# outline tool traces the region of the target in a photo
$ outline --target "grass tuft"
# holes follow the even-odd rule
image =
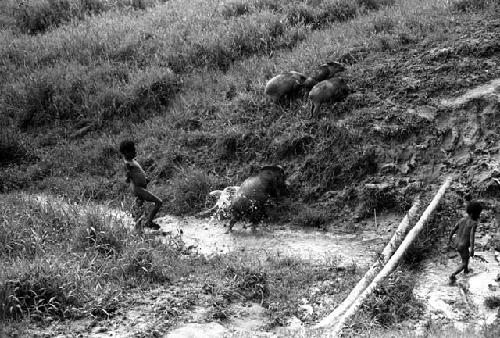
[[[372,331],[376,329],[393,327],[396,324],[401,323],[409,319],[418,319],[423,313],[424,306],[413,294],[414,280],[415,276],[410,272],[402,271],[399,270],[391,274],[384,283],[379,285],[372,295],[367,298],[363,304],[361,310],[357,312],[344,332],[346,334],[350,336]]]
[[[15,131],[9,130],[2,128],[0,131],[0,166],[14,163],[18,163],[29,158],[28,151],[25,146],[20,140],[20,134]]]
[[[30,266],[27,271],[18,278],[5,281],[2,286],[0,283],[0,299],[2,303],[0,307],[0,318],[11,319],[20,319],[24,317],[28,317],[32,319],[39,320],[46,316],[56,317],[60,319],[68,318],[72,316],[72,308],[81,305],[78,300],[75,287],[69,279],[62,275],[58,267],[46,264]]]
[[[250,12],[250,8],[249,4],[245,3],[237,2],[231,2],[224,4],[224,5],[221,13],[223,17],[227,19],[232,17],[236,17],[244,15]]]
[[[484,302],[485,306],[491,309],[495,308],[500,307],[500,297],[496,296],[487,296],[489,297],[485,297]]]
[[[89,213],[77,232],[74,244],[75,250],[79,250],[83,251],[88,250],[94,250],[100,254],[107,256],[120,254],[123,250],[125,243],[125,238],[128,234],[126,229],[120,224],[113,224],[103,216],[96,213]]]
[[[144,10],[155,5],[160,1],[154,0],[22,0],[19,5],[13,8],[13,15],[15,19],[16,25],[21,32],[32,34],[39,34],[74,20],[83,20],[86,16],[93,15],[97,15],[103,12],[117,8],[137,10]]]
[[[166,194],[169,198],[164,208],[170,211],[168,212],[175,215],[184,214],[190,214],[200,211],[204,206],[206,199],[206,197],[211,190],[211,188],[217,185],[216,179],[199,169],[193,168],[180,167],[171,180],[168,188],[166,188]]]
[[[35,34],[46,31],[51,28],[59,26],[62,23],[70,21],[74,17],[79,16],[79,9],[76,1],[64,0],[24,0],[19,5],[15,13],[16,22],[21,31],[32,34]]]
[[[328,222],[330,218],[327,212],[323,210],[319,210],[307,207],[306,207],[294,217],[292,223],[297,226],[307,228],[318,228],[325,229]]]
[[[494,3],[494,1],[488,0],[459,0],[455,2],[453,2],[452,7],[453,9],[462,12],[469,12],[483,10],[489,5],[493,3]]]

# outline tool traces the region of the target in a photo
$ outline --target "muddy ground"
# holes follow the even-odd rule
[[[474,328],[478,330],[497,319],[497,310],[485,307],[484,302],[485,297],[500,296],[500,285],[494,280],[500,271],[499,259],[492,239],[498,236],[496,215],[498,210],[495,198],[500,191],[500,160],[497,147],[489,146],[497,137],[495,132],[499,114],[500,98],[500,81],[496,79],[477,87],[473,88],[461,95],[441,100],[441,105],[447,108],[446,114],[439,114],[431,108],[418,108],[412,113],[434,122],[437,130],[441,130],[442,145],[441,152],[449,159],[438,169],[443,173],[457,167],[462,168],[462,175],[456,175],[455,180],[448,194],[479,193],[490,207],[484,214],[478,232],[476,251],[477,257],[470,262],[474,272],[460,277],[455,286],[449,286],[448,276],[458,263],[458,255],[439,249],[433,253],[436,257],[424,259],[416,283],[415,294],[425,305],[425,315],[414,326],[415,332],[421,332],[430,323],[454,326],[460,330]],[[182,218],[167,216],[160,218],[161,230],[149,236],[180,236],[191,254],[210,255],[235,253],[256,256],[264,265],[267,257],[274,255],[307,261],[326,261],[334,259],[346,266],[354,264],[365,270],[374,261],[402,217],[402,213],[386,214],[378,216],[377,225],[349,233],[337,231],[307,230],[297,228],[289,224],[275,225],[264,224],[255,232],[238,224],[233,233],[228,233],[222,222],[211,219]],[[203,337],[246,334],[279,335],[280,329],[269,331],[264,330],[268,319],[261,304],[250,302],[234,302],[231,306],[231,317],[221,321],[207,321],[205,316],[209,309],[205,299],[194,291],[199,289],[199,285],[193,285],[187,280],[181,280],[169,286],[145,293],[138,292],[130,297],[130,301],[108,320],[85,320],[69,323],[56,323],[36,333],[49,336],[59,333],[65,337],[69,330],[78,336],[92,335],[98,337],[163,335],[165,327],[169,327],[167,337]],[[324,304],[310,304],[304,299],[303,311],[313,313],[321,306],[335,306],[325,299]],[[174,326],[165,319],[165,313],[176,310],[176,303],[180,312]],[[304,325],[297,317],[287,319],[290,326],[300,327]],[[368,188],[387,189],[379,184]],[[130,217],[116,212],[114,217]],[[363,222],[375,222],[372,217]],[[446,243],[439,243],[438,247],[444,248]]]
[[[179,235],[186,244],[187,254],[211,255],[231,253],[256,256],[264,265],[269,255],[279,255],[309,262],[336,260],[345,268],[355,263],[363,271],[373,262],[416,195],[423,193],[428,198],[436,191],[444,176],[454,174],[454,183],[444,199],[455,208],[455,216],[442,225],[443,231],[461,216],[465,200],[470,197],[484,201],[490,208],[483,213],[478,232],[477,257],[471,261],[472,273],[460,277],[456,286],[448,286],[448,276],[459,262],[455,254],[444,250],[445,243],[436,240],[432,256],[425,257],[420,265],[414,293],[425,305],[424,317],[407,325],[418,334],[430,324],[480,330],[484,325],[497,319],[497,310],[484,307],[484,297],[500,296],[500,285],[494,280],[500,269],[495,238],[499,237],[497,216],[500,193],[500,61],[500,20],[496,17],[472,19],[467,26],[457,22],[443,39],[418,41],[394,50],[390,48],[365,59],[352,61],[348,71],[354,92],[346,102],[337,106],[340,113],[336,125],[359,131],[370,144],[379,170],[351,186],[324,192],[321,187],[311,187],[303,202],[316,198],[314,208],[332,210],[338,217],[326,226],[327,231],[300,229],[288,223],[267,224],[254,233],[239,226],[230,235],[220,222],[167,216],[159,220],[166,238]],[[55,322],[31,332],[40,336],[94,336],[98,337],[123,336],[215,337],[226,335],[280,335],[280,328],[266,331],[267,316],[259,302],[234,302],[228,319],[207,322],[205,314],[208,310],[205,296],[199,293],[200,285],[193,285],[189,279],[181,279],[170,285],[146,292],[134,291],[109,319],[86,319],[70,322]],[[337,305],[325,296],[319,304],[310,304],[306,298],[302,306],[304,314],[327,313]],[[314,164],[305,160],[290,164],[297,186],[304,184],[297,173],[311,173]],[[304,320],[291,316],[286,323],[294,328],[304,326]],[[380,196],[393,207],[386,209],[377,204]],[[378,210],[377,223],[373,216],[373,209]],[[150,236],[164,236],[160,233]]]

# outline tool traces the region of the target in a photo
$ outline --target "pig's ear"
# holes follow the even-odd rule
[[[217,190],[209,192],[210,197],[211,196],[216,196],[214,197],[219,198],[221,196],[222,192],[221,190]]]
[[[277,168],[280,172],[284,173],[284,170],[282,166],[280,165],[265,165],[260,168],[261,171],[266,170],[276,171]]]

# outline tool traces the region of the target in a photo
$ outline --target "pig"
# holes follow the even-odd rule
[[[270,98],[276,103],[278,103],[284,98],[291,99],[300,92],[307,77],[303,74],[295,71],[291,71],[282,73],[270,79],[266,84],[265,90],[265,94]]]
[[[319,66],[310,73],[308,78],[304,81],[304,87],[310,89],[315,85],[320,82],[327,79],[337,76],[336,75],[346,70],[345,66],[340,63],[336,62],[328,62]]]
[[[266,215],[266,208],[272,200],[276,200],[288,193],[288,189],[285,179],[285,173],[282,167],[277,165],[270,165],[268,166],[263,166],[259,171],[258,175],[248,178],[241,184],[234,197],[230,210],[230,214],[229,231],[231,231],[235,223],[240,220],[245,219],[249,220],[252,224],[252,228],[254,231],[256,226]]]
[[[321,81],[312,88],[308,95],[310,100],[312,104],[311,109],[311,118],[319,115],[320,106],[324,103],[329,102],[333,103],[343,101],[349,94],[350,90],[344,79],[335,77],[330,79]]]
[[[216,219],[220,220],[229,219],[230,217],[230,208],[235,195],[237,190],[238,190],[239,186],[229,186],[221,190],[215,190],[210,192],[209,195],[217,198],[215,205],[211,208],[205,211],[196,214],[197,217],[202,218],[211,215]]]

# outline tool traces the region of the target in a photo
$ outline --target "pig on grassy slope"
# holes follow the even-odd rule
[[[321,81],[312,88],[308,95],[310,100],[312,104],[311,111],[311,117],[318,117],[320,108],[323,103],[329,103],[340,102],[344,100],[349,94],[350,90],[344,79],[336,77],[330,79]]]
[[[257,176],[250,177],[244,181],[236,192],[234,199],[231,206],[231,213],[229,227],[229,231],[231,231],[235,223],[240,220],[247,220],[251,222],[254,231],[256,226],[266,215],[266,209],[269,202],[286,194],[288,190],[286,185],[284,169],[281,166],[273,165],[261,167]]]
[[[329,79],[344,71],[345,71],[345,66],[337,62],[327,62],[317,67],[311,72],[307,78],[304,83],[304,87],[309,89],[318,83],[324,80]]]
[[[284,99],[291,99],[295,97],[303,88],[304,82],[307,78],[304,74],[294,71],[282,73],[270,79],[267,83],[265,89],[265,94],[270,98],[276,103],[280,102]]]

